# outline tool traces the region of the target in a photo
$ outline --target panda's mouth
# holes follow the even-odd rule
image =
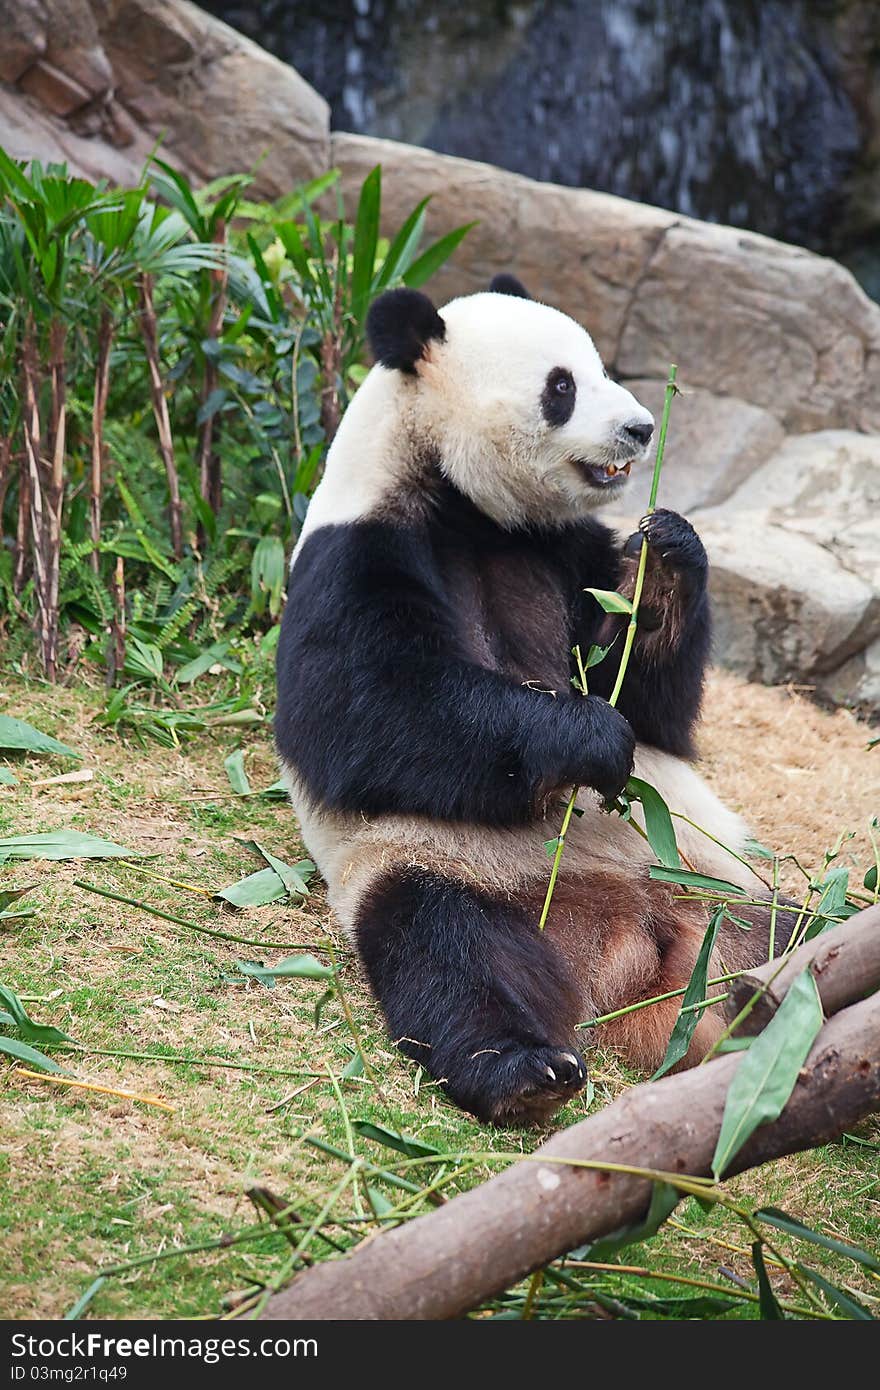
[[[609,463],[605,465],[590,464],[581,459],[574,459],[573,462],[587,482],[594,487],[602,489],[617,486],[621,486],[630,473],[632,458],[621,464]]]

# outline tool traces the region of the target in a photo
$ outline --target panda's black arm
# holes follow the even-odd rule
[[[317,530],[304,545],[294,567],[279,646],[276,739],[281,757],[292,766],[319,808],[363,814],[410,814],[487,824],[517,824],[531,819],[544,793],[569,782],[585,782],[608,794],[622,787],[631,765],[633,736],[625,720],[601,701],[537,692],[466,660],[456,648],[454,629],[427,549],[403,529],[371,523]]]
[[[631,594],[642,533],[649,539],[648,562],[640,612],[641,619],[617,706],[630,723],[638,740],[680,757],[694,756],[693,733],[699,714],[711,643],[711,622],[707,587],[708,563],[701,542],[688,521],[674,513],[659,510],[644,520],[642,531],[629,542],[623,551],[606,549],[599,574],[594,566],[597,553],[595,531],[591,536],[589,555],[594,567],[589,585]],[[604,616],[592,595],[584,594],[575,598],[575,625],[584,655],[592,642],[604,646],[616,638],[607,658],[587,673],[590,692],[609,698],[621,661],[627,618]]]

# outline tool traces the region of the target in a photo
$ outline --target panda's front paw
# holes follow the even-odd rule
[[[702,541],[690,522],[680,515],[667,509],[658,509],[642,518],[639,524],[639,531],[629,538],[624,549],[626,556],[637,556],[643,539],[647,542],[652,558],[660,562],[664,568],[674,573],[688,597],[696,596],[704,590],[708,573],[708,559]]]
[[[531,1126],[545,1124],[556,1109],[572,1097],[585,1085],[587,1078],[586,1064],[580,1054],[568,1047],[532,1046],[515,1044],[499,1051],[497,1058],[484,1070],[482,1093],[473,1109],[483,1118],[502,1126]]]

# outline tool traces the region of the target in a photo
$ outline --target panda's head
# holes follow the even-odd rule
[[[620,494],[632,465],[646,458],[653,431],[653,417],[625,388],[609,379],[590,336],[581,326],[556,309],[534,301],[511,275],[494,279],[490,291],[456,299],[438,312],[426,295],[405,288],[388,292],[374,302],[368,318],[368,336],[378,367],[394,376],[394,399],[399,405],[414,457],[433,456],[445,476],[481,510],[502,525],[558,525],[577,519]]]

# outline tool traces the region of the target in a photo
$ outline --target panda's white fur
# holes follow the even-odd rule
[[[404,534],[430,517],[432,503],[427,474],[432,470],[503,532],[518,536],[576,526],[625,484],[624,471],[597,486],[595,471],[622,469],[626,462],[645,467],[646,448],[634,448],[631,428],[651,424],[651,416],[625,388],[610,380],[586,330],[557,310],[524,298],[488,293],[455,300],[439,312],[443,324],[423,344],[411,371],[377,364],[368,375],[343,418],[294,552],[285,632],[294,628],[298,603],[311,600],[313,579],[300,597],[296,576],[307,548],[319,573],[321,553],[364,526],[392,523]],[[397,875],[426,874],[505,899],[540,901],[550,870],[544,841],[557,833],[564,785],[549,799],[545,816],[520,824],[494,824],[329,804],[301,767],[309,757],[295,730],[299,695],[286,695],[278,666],[284,705],[278,738],[283,772],[307,847],[328,885],[331,906],[344,928],[355,935],[375,884]],[[656,787],[675,815],[679,849],[692,868],[739,884],[753,894],[764,892],[761,880],[740,860],[747,833],[741,818],[723,805],[686,760],[642,743],[635,750],[635,773]],[[606,814],[596,793],[584,789],[568,834],[561,877],[570,882],[628,883],[646,878],[653,856],[644,839],[619,816]],[[575,407],[562,425],[550,426],[541,409],[542,388],[561,364],[576,383]],[[519,1101],[484,1103],[461,1095],[456,1097],[480,1113],[517,1117]],[[348,735],[331,726],[323,732],[329,761],[348,756]],[[638,947],[631,933],[618,954],[634,956],[617,979],[637,970]],[[345,548],[327,562],[328,585],[345,563]],[[459,776],[464,781],[475,776],[463,741]],[[570,691],[546,687],[535,699],[570,699]],[[491,634],[476,633],[474,650],[490,652]],[[422,769],[428,806],[432,768],[429,760]],[[357,682],[360,672],[340,669],[337,680]],[[282,648],[294,650],[294,640],[283,635]],[[298,677],[293,672],[285,681],[292,690]],[[313,689],[301,698],[319,699]]]
[[[444,342],[428,344],[415,381],[401,383],[400,373],[377,364],[360,387],[342,421],[327,460],[326,471],[312,498],[294,558],[309,534],[322,525],[347,523],[368,515],[411,481],[412,456],[435,447],[445,476],[483,512],[505,527],[579,520],[609,499],[587,485],[570,465],[574,457],[602,466],[620,458],[619,432],[626,423],[652,423],[652,416],[625,388],[609,379],[588,332],[554,307],[502,294],[483,293],[453,300],[439,312],[448,330]],[[547,373],[564,360],[578,383],[574,415],[560,430],[550,430],[536,408]]]

